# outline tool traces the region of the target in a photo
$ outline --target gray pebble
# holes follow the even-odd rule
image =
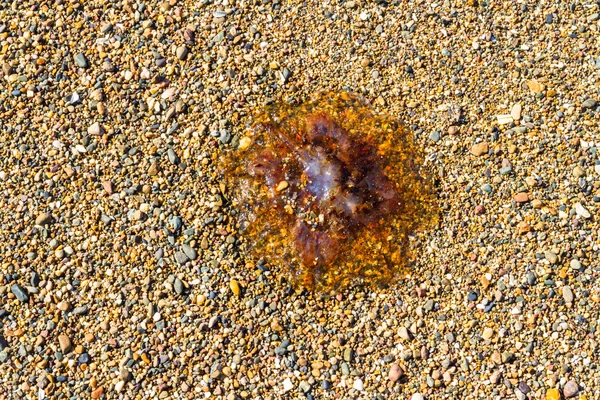
[[[182,247],[182,249],[185,254],[190,260],[194,260],[196,259],[198,255],[196,250],[187,244],[183,244]]]
[[[307,381],[303,380],[302,380],[299,385],[299,388],[305,393],[309,392],[311,388],[311,386]]]
[[[594,99],[589,98],[582,103],[582,107],[587,109],[591,109],[595,107],[597,105],[597,101]]]
[[[81,68],[88,68],[89,64],[89,63],[86,57],[83,53],[78,53],[74,58],[75,63]]]
[[[24,303],[29,301],[29,297],[25,289],[16,283],[11,286],[11,291],[19,301],[24,302]]]
[[[182,281],[178,278],[176,278],[173,286],[176,293],[180,295],[184,293],[185,288]]]
[[[189,261],[189,259],[187,255],[183,252],[179,251],[176,251],[174,256],[177,263],[181,265],[183,265]]]
[[[73,314],[78,315],[84,315],[88,313],[89,311],[89,307],[88,305],[84,305],[84,306],[77,307],[74,309],[73,310]]]
[[[167,155],[170,163],[174,165],[178,164],[179,163],[179,159],[177,155],[172,148],[169,148],[167,152]]]

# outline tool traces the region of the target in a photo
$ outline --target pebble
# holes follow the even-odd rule
[[[574,295],[572,289],[568,286],[564,286],[562,289],[563,298],[566,303],[572,303],[574,299]]]
[[[355,390],[362,391],[364,390],[364,386],[363,381],[359,378],[358,378],[354,380],[353,387]]]
[[[522,107],[521,103],[515,103],[511,109],[510,115],[514,121],[519,121],[521,118]]]
[[[403,339],[407,341],[413,340],[412,339],[413,337],[409,330],[405,327],[400,327],[398,331],[398,335]]]
[[[238,281],[233,279],[231,280],[230,281],[230,289],[235,296],[240,296],[241,292],[241,287]]]
[[[555,388],[551,388],[546,391],[545,396],[546,400],[561,400],[561,395],[558,389]]]
[[[71,351],[72,349],[72,343],[70,339],[67,335],[62,334],[58,336],[59,347],[60,347],[62,353],[65,354]]]
[[[529,201],[530,200],[528,194],[523,192],[516,194],[513,199],[516,203],[525,203]]]
[[[48,224],[52,222],[53,220],[52,215],[49,213],[41,213],[36,217],[35,224],[38,225],[43,226]]]
[[[575,206],[575,210],[577,215],[585,219],[587,219],[591,217],[591,215],[589,211],[580,203],[576,203]]]
[[[175,260],[178,264],[183,265],[187,263],[190,259],[188,257],[185,253],[181,251],[177,251],[174,256],[175,258]]]
[[[183,244],[182,247],[183,253],[191,260],[196,260],[198,256],[198,254],[196,250],[192,247],[187,244]]]
[[[294,386],[290,379],[291,378],[286,378],[283,382],[283,388],[284,392],[287,392],[291,390]]]
[[[79,53],[75,55],[74,60],[78,67],[79,66],[81,68],[87,68],[89,67],[89,63],[86,57],[83,53]]]
[[[564,386],[563,391],[565,398],[570,398],[574,397],[578,394],[579,390],[579,386],[576,381],[572,380],[568,380]]]
[[[397,382],[403,375],[404,377],[404,371],[399,365],[395,364],[393,364],[390,368],[388,376],[389,380],[393,382]]]
[[[598,103],[595,99],[593,99],[589,98],[582,103],[582,107],[586,109],[591,109],[596,107]]]
[[[19,284],[15,283],[11,286],[11,291],[19,301],[25,303],[29,301],[29,296],[24,288],[22,288]]]
[[[489,146],[486,142],[483,142],[472,145],[471,152],[474,156],[481,156],[487,154],[489,150]]]

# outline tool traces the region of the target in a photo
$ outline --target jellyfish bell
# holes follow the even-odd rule
[[[421,155],[408,130],[388,116],[377,113],[358,96],[348,93],[323,93],[296,107],[285,104],[271,106],[258,115],[248,138],[241,138],[239,150],[228,155],[226,177],[234,196],[245,209],[246,241],[254,254],[290,270],[297,283],[316,290],[344,286],[359,278],[373,283],[389,281],[407,266],[398,249],[408,248],[408,233],[435,225],[437,212],[433,187],[420,163]]]

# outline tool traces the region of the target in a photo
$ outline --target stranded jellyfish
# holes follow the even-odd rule
[[[240,139],[239,147],[225,158],[225,168],[234,207],[239,210],[240,223],[248,248],[258,257],[273,265],[278,265],[297,283],[310,289],[322,290],[339,289],[353,283],[386,284],[403,272],[411,261],[408,239],[411,233],[435,225],[437,218],[431,181],[424,176],[419,153],[409,132],[391,117],[378,113],[357,95],[343,93],[322,93],[305,103],[295,107],[284,104],[272,106],[256,117],[247,135]]]

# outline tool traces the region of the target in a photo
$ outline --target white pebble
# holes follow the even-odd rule
[[[354,381],[353,386],[353,388],[359,391],[363,391],[364,389],[363,381],[359,378],[358,378]]]
[[[591,217],[591,215],[589,211],[580,203],[576,203],[575,206],[575,210],[577,215],[583,218],[587,219]]]
[[[290,379],[291,378],[286,378],[283,382],[283,388],[285,392],[286,392],[292,389],[293,388],[293,384]]]

